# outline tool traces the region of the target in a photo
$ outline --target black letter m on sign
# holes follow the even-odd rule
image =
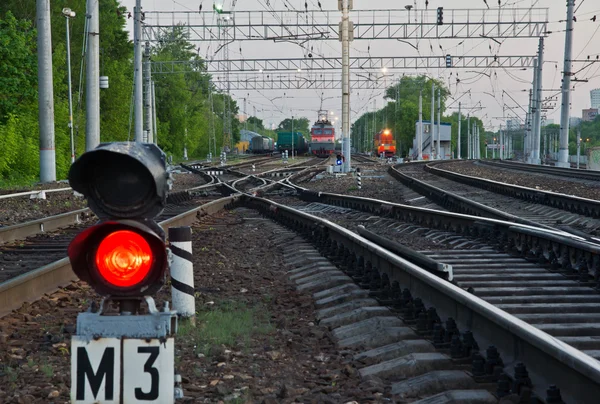
[[[92,368],[87,351],[84,347],[78,347],[77,350],[76,400],[85,400],[85,380],[88,379],[94,398],[96,398],[102,383],[106,375],[105,392],[105,400],[114,400],[114,367],[115,355],[113,347],[107,348],[104,353],[101,360],[96,374]]]

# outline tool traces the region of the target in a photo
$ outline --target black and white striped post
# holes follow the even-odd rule
[[[362,186],[361,175],[361,171],[359,167],[356,168],[357,178],[357,184],[358,190],[361,190]]]
[[[171,283],[173,307],[181,317],[188,318],[193,326],[195,323],[195,298],[194,279],[192,257],[192,242],[191,238],[192,232],[190,226],[182,227],[169,228],[168,232],[169,238],[169,247],[172,253],[172,259],[170,268],[171,276]]]

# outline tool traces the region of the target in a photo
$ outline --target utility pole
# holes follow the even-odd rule
[[[432,155],[435,156],[439,151],[438,147],[435,144],[435,121],[434,123],[435,115],[435,85],[432,81],[431,105],[431,110],[430,133],[430,137],[431,141],[430,142],[432,151]],[[433,152],[434,146],[435,148],[435,155]]]
[[[142,66],[142,37],[141,20],[141,0],[136,0],[136,5],[134,9],[134,112],[135,122],[134,126],[135,142],[143,143],[143,89]],[[93,1],[99,1],[97,0],[88,0],[88,2]]]
[[[537,67],[536,73],[537,75],[537,89],[535,107],[536,105],[535,116],[535,130],[533,140],[534,140],[533,157],[532,164],[541,164],[540,152],[541,134],[541,126],[542,122],[541,118],[542,106],[543,77],[544,43],[544,37],[539,37],[539,45]]]
[[[567,0],[567,17],[566,22],[565,45],[562,91],[561,120],[560,137],[560,143],[558,159],[556,166],[566,168],[570,167],[568,158],[569,156],[568,144],[569,140],[569,124],[570,102],[571,95],[570,91],[571,79],[571,65],[572,53],[573,31],[573,21],[575,0]]]
[[[437,132],[437,159],[443,159],[443,157],[441,154],[441,88],[438,88],[438,111]]]
[[[292,147],[292,161],[294,158],[294,116],[292,115]]]
[[[471,151],[472,147],[471,140],[471,131],[470,118],[470,114],[468,114],[467,121],[467,132],[468,130],[467,137],[467,159],[471,159]]]
[[[55,140],[54,115],[52,62],[51,30],[50,7],[49,0],[37,0],[36,6],[37,18],[38,76],[38,86],[39,124],[40,138],[39,142],[40,152],[40,182],[45,183],[56,181]]]
[[[581,138],[581,131],[578,127],[577,140],[576,139],[577,148],[577,164],[576,168],[579,169],[580,167],[580,156]]]
[[[533,78],[533,85],[532,94],[530,115],[531,127],[529,145],[529,154],[528,163],[535,164],[535,138],[537,131],[536,122],[537,110],[538,82],[538,76],[537,72],[538,66],[538,59],[534,59]]]
[[[73,134],[73,117],[72,94],[71,60],[70,39],[70,18],[74,18],[77,14],[69,8],[63,8],[62,12],[65,17],[66,25],[67,66],[68,78],[68,94],[69,116],[69,121],[68,125],[70,132],[71,159],[71,163],[74,163],[75,159],[74,132]]]
[[[526,115],[526,137],[523,142],[524,156],[524,162],[527,163],[530,161],[528,156],[531,152],[531,136],[532,138],[531,131],[532,127],[531,123],[532,115],[532,107],[533,103],[532,94],[532,90],[529,90],[529,106],[528,111]]]
[[[151,76],[151,68],[150,47],[150,43],[146,41],[145,48],[146,63],[145,70],[145,91],[146,89],[145,98],[145,119],[146,123],[147,143],[153,143],[153,130],[152,107],[152,100],[151,87],[152,83]]]
[[[458,128],[457,147],[457,158],[461,160],[461,119],[462,121],[461,114],[461,102],[459,102],[458,113]]]
[[[349,18],[350,0],[338,0],[338,8],[341,8],[342,14],[342,35],[341,39],[342,43],[342,134],[343,138],[342,143],[342,150],[345,160],[343,167],[343,172],[351,172],[351,161],[349,129],[350,121],[350,73],[349,66],[350,40],[350,23]]]
[[[422,148],[423,144],[423,101],[422,90],[420,91],[419,104],[419,129],[417,133],[417,145],[418,155],[417,160],[419,161],[423,160],[423,152]],[[433,125],[432,123],[432,127],[433,129]]]
[[[100,103],[99,70],[99,0],[87,0],[87,18],[89,19],[88,28],[87,68],[86,77],[86,152],[94,149],[100,144]]]
[[[153,80],[151,83],[152,109],[153,121],[153,127],[154,133],[153,140],[156,145],[158,143],[157,136],[158,132],[156,120],[157,113],[156,112],[156,104],[155,87],[155,83]]]

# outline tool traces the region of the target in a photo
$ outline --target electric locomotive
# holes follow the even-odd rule
[[[335,131],[334,127],[328,119],[328,111],[324,110],[320,110],[318,114],[318,119],[311,128],[311,136],[310,149],[312,154],[318,157],[328,157],[335,152]]]

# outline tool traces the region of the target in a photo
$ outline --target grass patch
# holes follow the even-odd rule
[[[177,333],[183,337],[189,337],[194,340],[197,352],[210,356],[212,346],[240,347],[244,349],[248,347],[251,337],[255,335],[264,335],[273,331],[274,327],[269,321],[270,315],[266,308],[261,305],[250,307],[243,303],[232,301],[217,302],[210,310],[198,312],[196,318],[197,325],[195,328],[188,324],[182,324]]]

